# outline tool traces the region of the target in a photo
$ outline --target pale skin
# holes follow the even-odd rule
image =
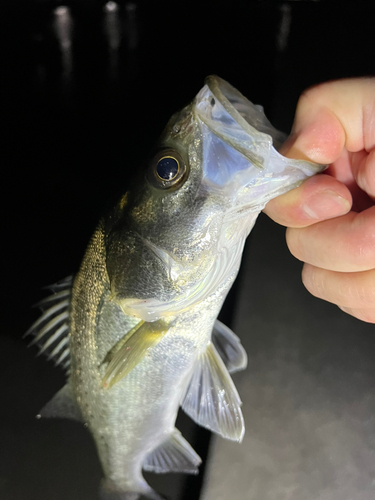
[[[375,103],[375,78],[341,80],[325,83],[309,89],[300,96],[291,135],[280,152],[291,158],[301,158],[324,164],[329,164],[329,168],[324,173],[307,180],[299,187],[269,202],[264,210],[274,221],[287,227],[286,238],[289,249],[296,258],[304,262],[302,280],[308,291],[315,296],[335,304],[345,312],[363,321],[375,324]]]

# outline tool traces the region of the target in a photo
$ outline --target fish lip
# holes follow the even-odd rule
[[[255,124],[245,119],[243,115],[238,110],[234,104],[232,104],[227,96],[229,91],[241,101],[245,104],[250,105],[263,110],[263,107],[258,105],[253,105],[245,96],[229,83],[216,75],[210,75],[205,78],[204,83],[208,86],[214,96],[218,100],[233,119],[246,131],[251,135],[258,134],[263,134],[272,138],[272,145],[278,150],[286,138],[286,134],[275,129],[268,120],[265,127],[266,131],[261,131]]]
[[[209,89],[213,95],[231,117],[248,136],[253,138],[257,141],[267,142],[277,150],[278,150],[285,140],[287,136],[282,132],[276,129],[265,116],[263,106],[254,104],[245,96],[225,80],[215,75],[211,75],[205,78],[205,84]],[[198,112],[199,117],[205,121],[203,114]],[[196,104],[198,104],[200,93],[197,96]],[[246,107],[250,112],[245,113]]]
[[[276,150],[273,146],[274,142],[281,144],[285,138],[284,134],[277,131],[267,119],[261,106],[255,105],[223,79],[214,75],[206,78],[205,85],[197,95],[194,104],[194,114],[200,125],[203,142],[204,168],[205,176],[209,183],[223,187],[227,185],[233,185],[233,180],[241,170],[249,173],[244,177],[241,173],[241,184],[251,181],[269,166],[270,157]],[[231,189],[233,195],[235,190]]]

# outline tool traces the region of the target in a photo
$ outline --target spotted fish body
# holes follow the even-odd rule
[[[257,216],[268,200],[296,186],[304,179],[322,169],[320,165],[283,158],[275,148],[284,138],[267,120],[261,108],[254,105],[226,82],[216,77],[208,77],[205,85],[191,104],[172,117],[161,138],[153,160],[147,163],[114,208],[102,218],[92,238],[79,271],[73,280],[65,280],[52,290],[56,293],[44,302],[45,311],[30,331],[45,352],[65,365],[69,372],[67,384],[41,412],[42,416],[63,416],[84,420],[93,435],[104,472],[102,498],[136,499],[142,494],[152,499],[161,498],[143,479],[142,469],[157,472],[181,471],[195,474],[201,460],[175,427],[176,414],[180,406],[198,423],[228,439],[241,441],[245,431],[240,399],[229,373],[246,367],[246,355],[237,337],[216,319],[227,294],[238,272],[244,244]]]

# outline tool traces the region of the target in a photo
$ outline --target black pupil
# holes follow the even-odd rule
[[[176,159],[169,157],[165,157],[167,158],[162,158],[158,163],[156,168],[158,176],[162,179],[167,181],[171,180],[177,175],[179,167],[178,163]]]

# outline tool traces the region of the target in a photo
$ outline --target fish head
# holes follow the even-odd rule
[[[125,313],[150,322],[168,316],[174,316],[211,296],[223,300],[237,274],[245,241],[255,222],[257,216],[268,201],[296,186],[306,178],[322,170],[323,166],[304,161],[285,158],[276,150],[286,138],[269,123],[261,106],[254,105],[232,86],[216,76],[206,78],[206,84],[191,103],[171,118],[160,139],[153,157],[146,164],[107,220],[106,239],[106,262],[113,300],[119,304]]]

